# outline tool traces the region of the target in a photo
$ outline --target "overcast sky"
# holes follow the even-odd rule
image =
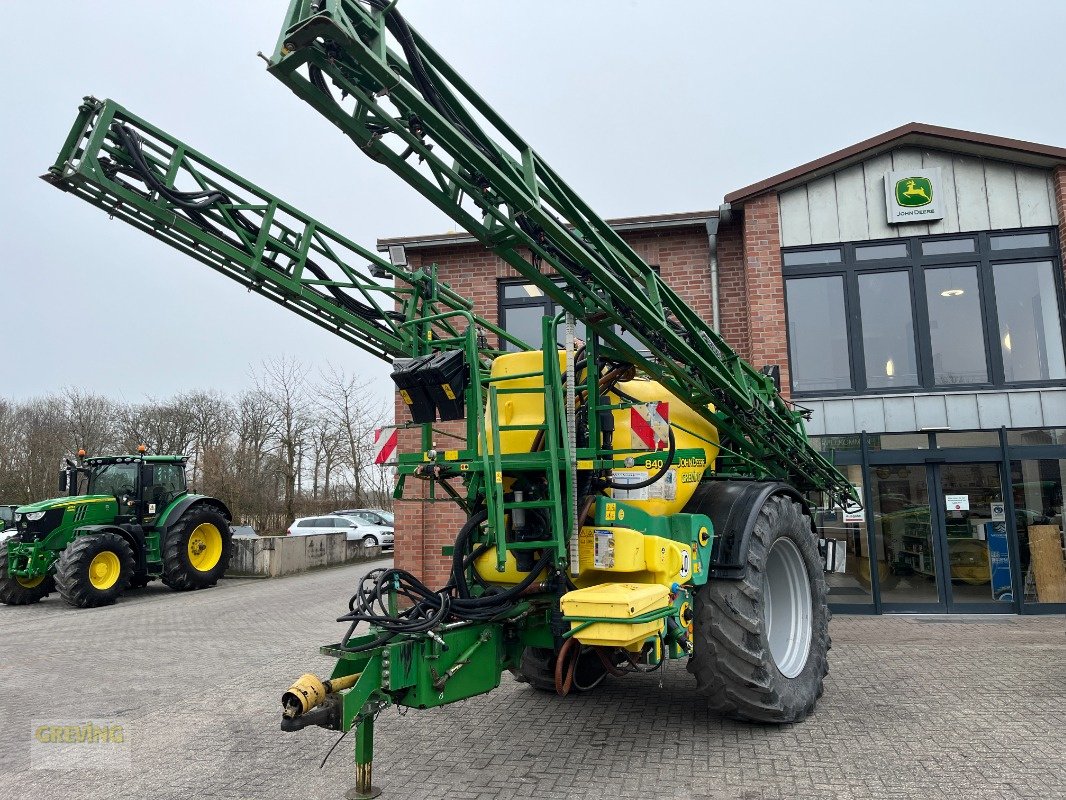
[[[127,0],[8,2],[4,4],[4,106],[0,128],[0,188],[3,292],[0,396],[24,398],[74,386],[133,401],[199,387],[231,392],[250,385],[250,367],[275,354],[297,356],[315,370],[328,364],[372,377],[381,397],[391,388],[385,365],[136,230],[36,179],[52,163],[85,93],[112,99],[368,247],[382,236],[448,231],[453,224],[387,170],[365,158],[327,122],[266,73],[255,51],[272,52],[288,2],[284,0]],[[1066,146],[1066,107],[1060,101],[1064,2],[862,2],[802,3],[599,0],[400,0],[407,18],[601,215],[618,216],[717,208],[725,193],[911,120]]]

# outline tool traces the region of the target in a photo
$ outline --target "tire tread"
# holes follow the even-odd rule
[[[765,641],[762,616],[764,561],[772,541],[786,531],[792,530],[806,560],[817,559],[817,550],[809,518],[798,502],[784,494],[769,497],[760,511],[752,534],[745,575],[738,580],[712,580],[695,592],[693,629],[694,649],[687,668],[696,678],[698,692],[704,695],[711,711],[743,720],[772,723],[792,723],[801,721],[809,714],[823,691],[824,678],[828,673],[827,652],[831,644],[828,629],[829,614],[825,581],[820,571],[811,577],[813,631],[808,663],[803,672],[791,681],[778,672]]]

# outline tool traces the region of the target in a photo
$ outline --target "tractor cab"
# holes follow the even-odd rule
[[[85,494],[91,496],[114,496],[118,503],[120,516],[132,522],[149,523],[175,500],[187,492],[184,466],[186,461],[185,456],[153,456],[141,454],[134,456],[107,456],[86,459],[80,471],[86,475]]]

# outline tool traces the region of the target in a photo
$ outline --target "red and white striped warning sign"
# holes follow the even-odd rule
[[[398,430],[394,427],[386,427],[375,430],[374,442],[375,454],[374,463],[378,465],[383,464],[391,460],[396,452],[398,441]]]
[[[669,431],[669,404],[665,402],[651,402],[631,407],[632,448],[646,447],[655,450],[666,448],[668,443]]]

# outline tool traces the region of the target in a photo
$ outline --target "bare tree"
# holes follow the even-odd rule
[[[53,496],[57,493],[56,478],[62,458],[69,454],[66,415],[62,399],[53,396],[28,401],[17,406],[15,412],[16,438],[14,445],[18,450],[15,469],[17,500],[28,502],[34,499]]]
[[[194,437],[192,420],[187,408],[175,401],[163,402],[149,400],[143,404],[131,406],[127,409],[122,422],[122,449],[128,452],[135,450],[138,445],[143,444],[155,453],[187,454],[192,446]]]
[[[322,413],[314,418],[312,425],[311,450],[313,458],[312,463],[312,498],[332,499],[333,477],[338,465],[342,460],[345,450],[343,441],[333,420]]]
[[[372,453],[374,431],[383,424],[385,413],[381,404],[368,404],[367,398],[371,396],[368,383],[331,367],[323,376],[317,392],[316,402],[322,415],[332,423],[341,448],[341,457],[347,469],[352,488],[353,499],[358,506],[368,502],[367,471],[374,467]]]
[[[307,397],[307,369],[293,358],[282,356],[266,362],[262,365],[262,374],[256,378],[258,389],[267,396],[274,409],[277,419],[276,445],[282,471],[285,515],[290,519],[296,516],[295,507],[298,467],[306,442],[306,437],[309,425],[309,403]]]
[[[121,411],[120,406],[111,399],[74,388],[67,388],[63,396],[68,434],[68,449],[75,451],[82,448],[91,454],[98,455],[118,449],[120,434],[120,425]]]
[[[193,391],[184,393],[176,398],[175,403],[180,406],[189,422],[191,431],[191,481],[198,486],[216,482],[219,476],[207,474],[208,467],[217,468],[219,464],[219,450],[225,450],[228,437],[233,428],[234,412],[230,402],[215,392]]]

